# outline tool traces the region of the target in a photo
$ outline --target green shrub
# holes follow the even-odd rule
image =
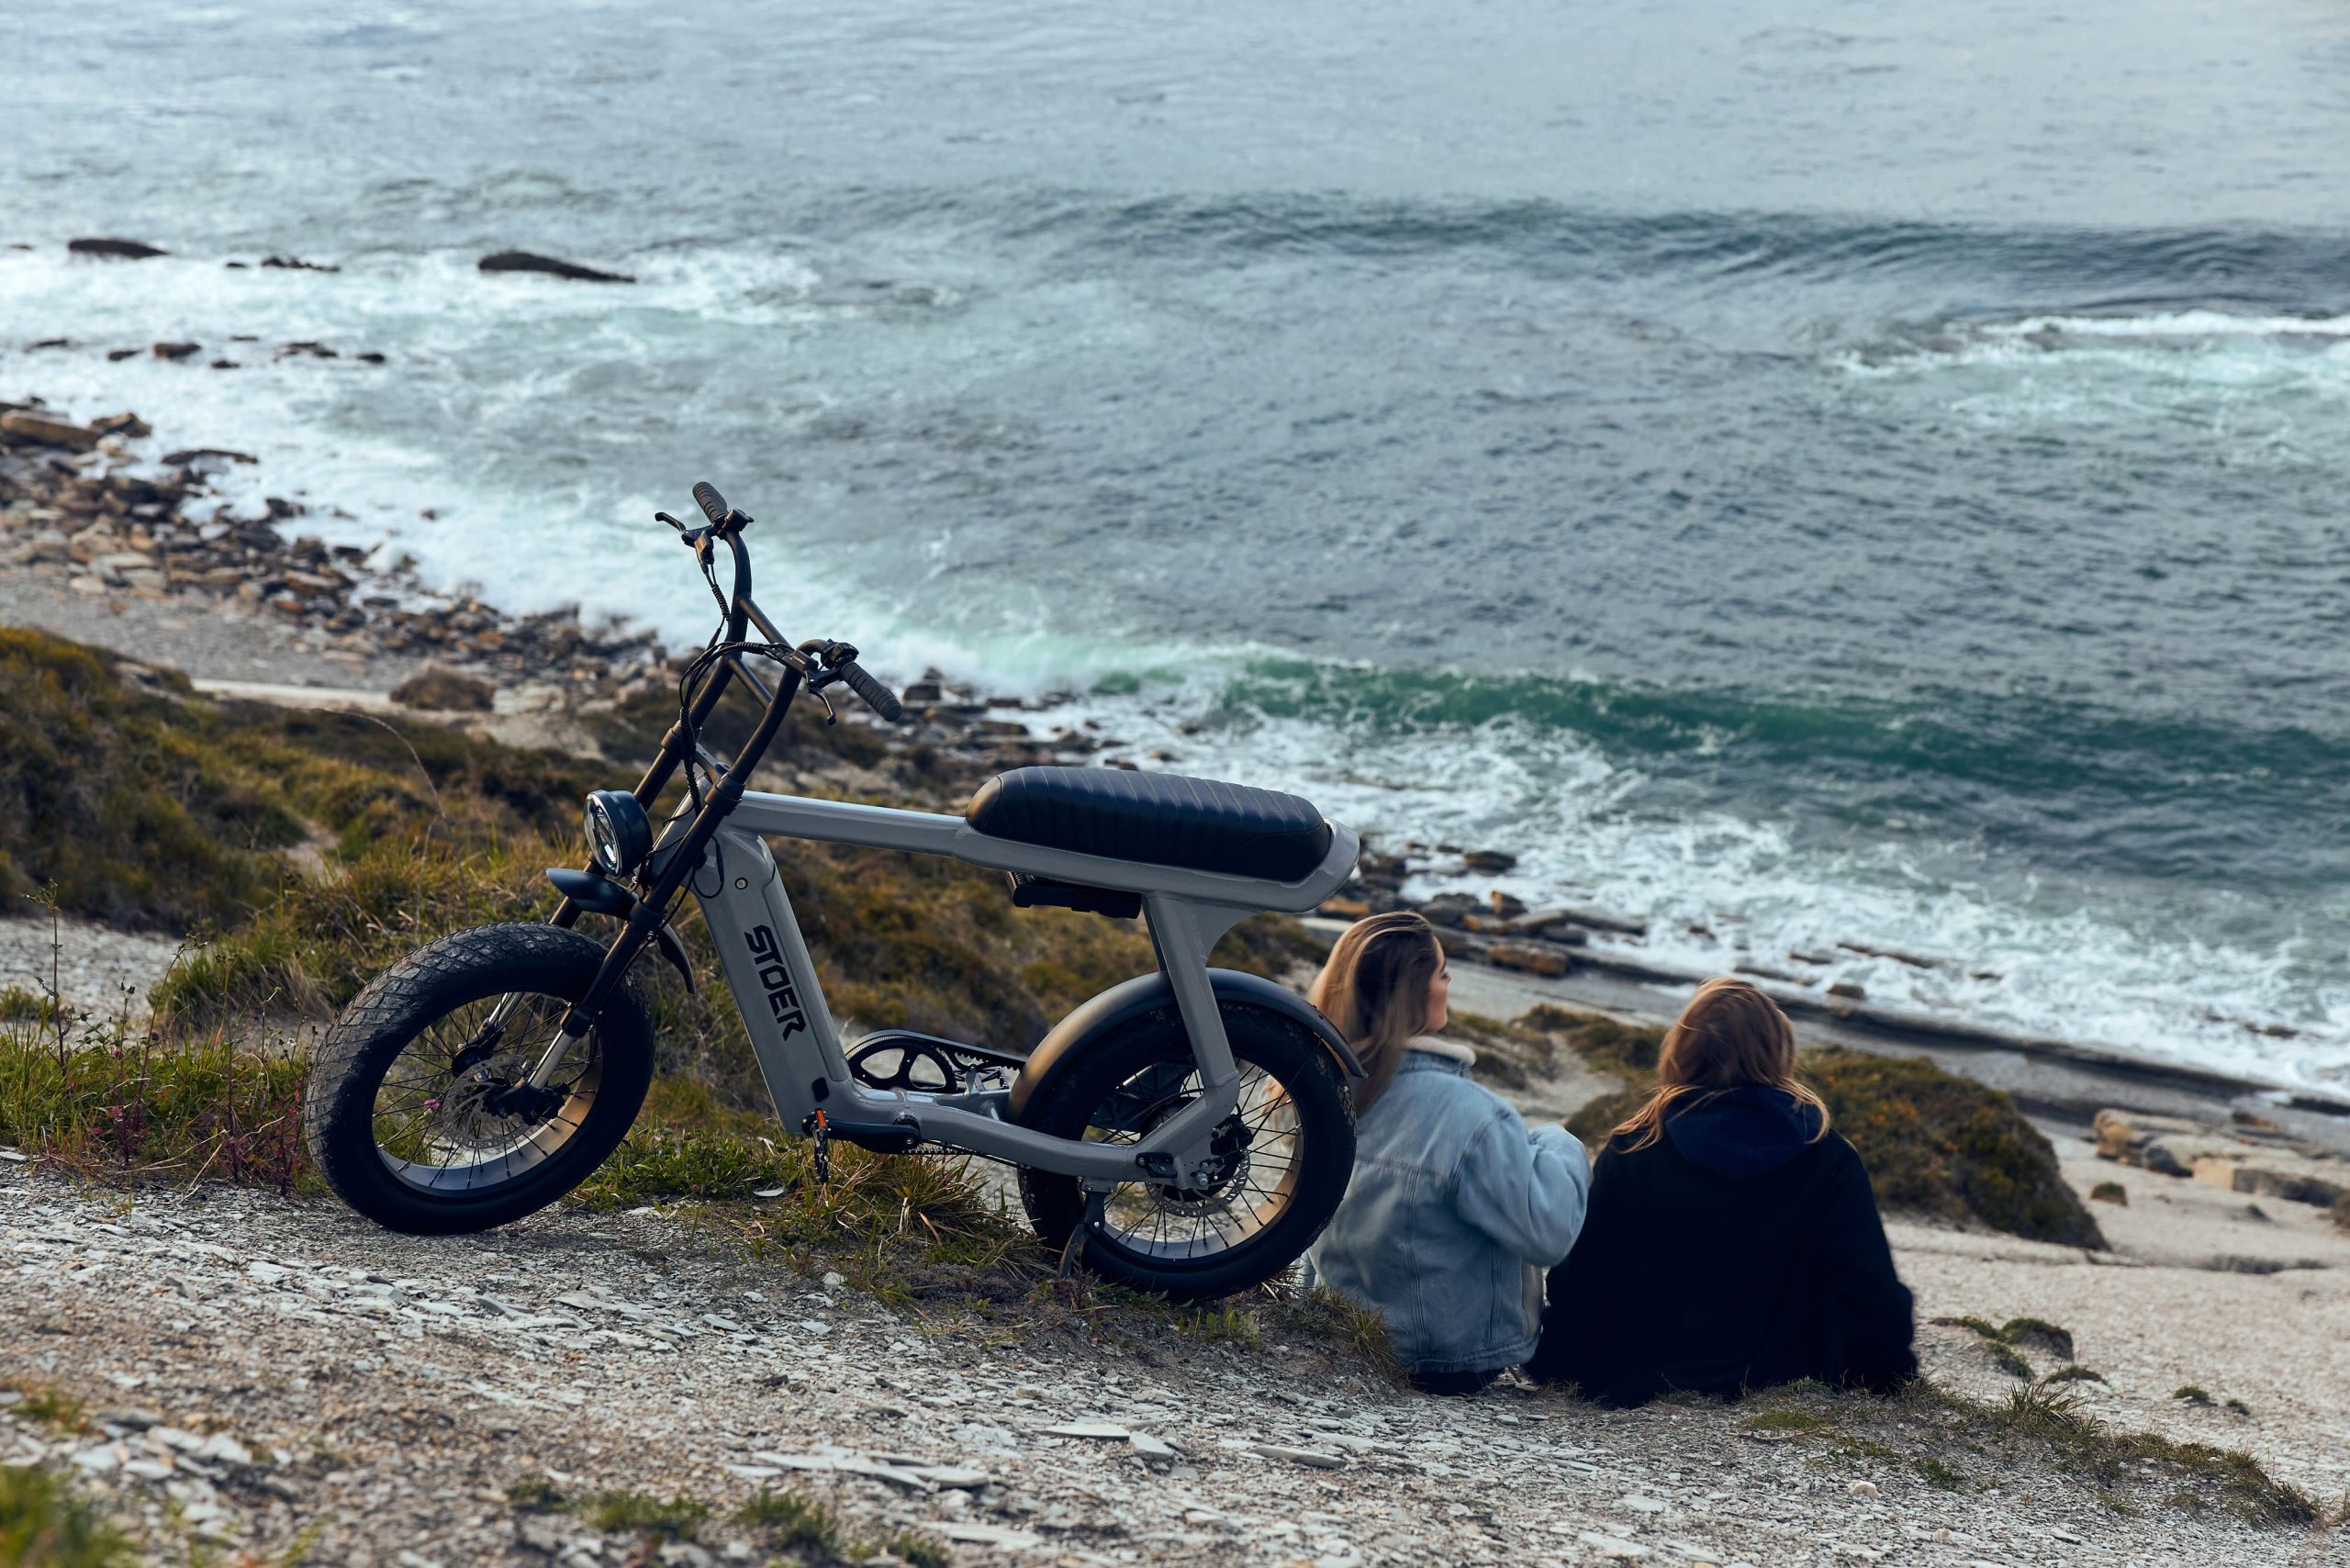
[[[594,1529],[608,1533],[633,1532],[655,1540],[691,1539],[710,1515],[708,1505],[683,1495],[675,1495],[665,1502],[648,1494],[617,1490],[603,1492],[583,1516]]]
[[[187,704],[130,689],[118,678],[112,656],[28,630],[0,626],[0,897],[12,903],[47,885],[62,911],[123,924],[184,931],[196,921],[233,922],[264,899],[278,880],[268,849],[297,842],[302,829],[277,790],[242,763],[206,747],[183,719]]]
[[[29,1568],[110,1568],[132,1561],[133,1544],[83,1499],[74,1495],[61,1476],[36,1467],[0,1464],[0,1563],[23,1564]]]
[[[756,1530],[771,1547],[781,1551],[802,1550],[828,1557],[838,1551],[841,1529],[829,1508],[789,1494],[764,1490],[743,1505],[736,1514],[737,1521]]]

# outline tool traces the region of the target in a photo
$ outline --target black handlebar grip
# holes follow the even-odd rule
[[[730,510],[725,501],[714,487],[706,481],[697,481],[692,487],[692,493],[710,522],[715,525],[724,521]]]
[[[838,666],[837,674],[863,700],[887,722],[897,723],[902,716],[902,709],[896,695],[852,660]]]

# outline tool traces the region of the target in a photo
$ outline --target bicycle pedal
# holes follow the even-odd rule
[[[920,1126],[910,1119],[901,1119],[887,1123],[863,1123],[829,1119],[827,1132],[833,1140],[851,1143],[873,1152],[886,1154],[911,1153],[925,1140]]]

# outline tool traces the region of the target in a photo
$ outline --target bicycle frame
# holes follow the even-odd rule
[[[647,942],[662,932],[677,891],[690,890],[699,903],[778,1114],[788,1127],[810,1131],[820,1114],[850,1142],[853,1130],[947,1146],[1079,1180],[1096,1192],[1138,1178],[1210,1180],[1218,1166],[1212,1136],[1238,1103],[1239,1080],[1206,959],[1216,940],[1242,919],[1266,910],[1308,912],[1335,891],[1352,871],[1359,835],[1337,823],[1321,864],[1291,883],[1076,853],[979,834],[959,817],[751,790],[744,786],[803,687],[845,679],[860,695],[895,704],[853,661],[833,662],[835,645],[809,644],[787,658],[772,688],[733,652],[719,660],[632,793],[648,809],[696,747],[693,736],[736,678],[767,703],[758,726],[693,813],[671,819],[647,863],[655,866],[587,994],[572,1005],[529,1081],[543,1086]],[[764,834],[905,852],[950,855],[969,864],[1077,886],[1136,894],[1203,1081],[1200,1098],[1134,1144],[1101,1144],[1045,1135],[1006,1120],[1010,1091],[879,1092],[855,1081],[810,955]],[[703,483],[695,491],[711,526],[690,531],[666,515],[708,572],[719,546],[731,554],[733,580],[719,637],[732,644],[755,625],[775,649],[791,645],[751,597],[752,573],[740,532],[750,521]],[[572,925],[581,910],[567,897],[551,919]]]
[[[1141,1160],[1165,1155],[1179,1171],[1210,1161],[1209,1138],[1237,1101],[1238,1078],[1207,969],[1209,950],[1234,924],[1265,909],[1306,912],[1330,895],[1349,875],[1359,846],[1356,834],[1338,823],[1321,866],[1296,883],[1284,883],[1079,854],[989,836],[955,816],[746,790],[687,883],[699,902],[780,1118],[797,1127],[820,1110],[836,1121],[910,1122],[925,1139],[1104,1186],[1136,1179]],[[875,1091],[855,1081],[779,873],[761,834],[917,853],[941,854],[991,869],[1139,894],[1159,965],[1172,991],[1203,1082],[1201,1098],[1135,1144],[1105,1145],[1050,1137],[1002,1119],[1007,1091],[936,1093]]]

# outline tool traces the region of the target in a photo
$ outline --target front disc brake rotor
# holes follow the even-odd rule
[[[1151,1183],[1149,1189],[1155,1202],[1168,1212],[1190,1217],[1201,1217],[1224,1213],[1228,1206],[1227,1193],[1245,1188],[1250,1169],[1249,1148],[1252,1137],[1237,1110],[1220,1123],[1211,1139],[1209,1166],[1204,1175],[1192,1178],[1197,1184]],[[1191,1103],[1188,1097],[1154,1105],[1145,1119],[1145,1135]]]

